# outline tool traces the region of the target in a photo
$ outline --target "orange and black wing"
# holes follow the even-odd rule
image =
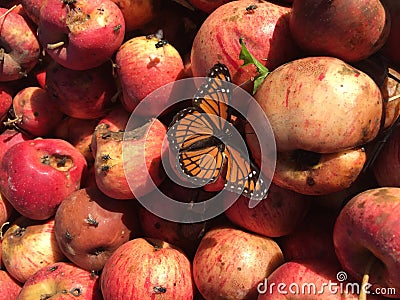
[[[214,126],[212,122],[213,118],[192,108],[188,108],[181,111],[174,119],[168,131],[168,138],[170,146],[175,152],[177,156],[177,169],[194,181],[203,184],[214,182],[219,175],[224,164],[225,158],[225,145],[219,139],[215,137]]]
[[[261,200],[266,198],[268,189],[261,173],[256,165],[240,151],[231,146],[227,146],[226,152],[227,160],[226,182],[225,185],[227,190],[237,193],[242,194],[247,197],[254,200]]]

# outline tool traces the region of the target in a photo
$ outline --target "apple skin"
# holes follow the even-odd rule
[[[7,81],[11,81],[23,78],[31,71],[38,62],[40,51],[40,46],[35,34],[26,21],[22,16],[12,11],[10,11],[6,16],[1,19],[1,26],[0,31],[2,39],[1,43],[1,47],[5,46],[8,50],[4,50],[4,62],[2,62],[2,67],[0,73],[0,82]],[[5,14],[8,10],[4,8],[0,8],[0,15]]]
[[[249,233],[230,227],[216,227],[207,232],[201,241],[193,260],[193,275],[195,283],[199,291],[205,299],[254,299],[257,295],[257,285],[267,276],[280,265],[284,262],[283,254],[277,243],[270,238]]]
[[[7,129],[1,133],[0,134],[0,163],[6,151],[12,146],[20,142],[26,141],[31,139],[31,137],[25,134],[20,132],[13,129]]]
[[[397,1],[383,0],[382,3],[386,6],[390,16],[391,21],[390,32],[385,44],[382,49],[383,54],[393,63],[399,65],[400,63],[400,55],[398,50],[400,46],[400,3]]]
[[[38,0],[22,0],[20,1],[24,10],[26,14],[30,19],[30,20],[37,25],[39,24],[40,12],[40,10],[46,1]]]
[[[91,271],[98,271],[102,269],[106,261],[119,246],[138,235],[139,231],[136,203],[115,200],[106,196],[99,191],[97,187],[90,187],[92,188],[81,189],[69,195],[60,205],[57,210],[55,217],[55,232],[57,241],[60,248],[67,258],[81,268]]]
[[[16,299],[18,295],[22,288],[20,283],[18,282],[8,274],[9,273],[3,270],[0,270],[0,285],[1,287],[0,300],[5,300]]]
[[[4,196],[0,193],[0,227],[6,222],[7,222],[12,215],[14,211],[14,209],[13,207]],[[0,257],[1,258],[1,254]],[[1,262],[1,259],[0,260]]]
[[[35,221],[21,216],[8,228],[2,241],[2,257],[4,265],[8,272],[19,282],[23,283],[38,270],[45,266],[56,262],[65,260],[65,257],[59,248],[56,239],[54,229],[54,219],[50,219],[45,221]]]
[[[97,185],[101,191],[109,197],[122,200],[135,198],[143,196],[153,191],[154,187],[147,175],[149,173],[153,182],[157,187],[165,179],[165,175],[162,170],[161,165],[161,157],[168,151],[167,147],[163,147],[163,141],[166,135],[166,127],[157,119],[151,119],[143,123],[133,125],[132,130],[125,132],[120,132],[109,131],[107,124],[101,124],[96,127],[95,134],[94,149],[96,149],[95,156],[95,175]],[[142,168],[144,158],[147,171]],[[129,179],[131,184],[129,186],[127,178]],[[124,134],[127,135],[124,141]],[[135,179],[134,184],[131,179]],[[145,150],[143,154],[143,146]]]
[[[116,4],[109,0],[77,0],[70,4],[66,4],[62,1],[56,0],[49,0],[41,7],[38,29],[38,38],[41,44],[48,54],[57,62],[67,68],[75,70],[83,70],[97,67],[109,60],[113,54],[121,46],[125,32],[125,22],[121,11]],[[56,44],[64,41],[64,44],[57,47]]]
[[[230,0],[190,0],[190,3],[195,7],[209,14],[219,7],[220,6],[228,2],[230,2]]]
[[[94,274],[89,271],[82,269],[71,263],[65,262],[58,262],[42,268],[39,270],[25,282],[16,300],[28,300],[43,299],[66,300],[75,299],[90,300],[102,300],[98,275]]]
[[[174,300],[176,299],[189,300],[193,299],[194,289],[192,278],[190,261],[181,250],[161,240],[146,238],[138,238],[125,243],[116,250],[106,263],[103,269],[100,280],[102,293],[105,300],[124,299],[169,299]]]
[[[340,294],[340,284],[342,282],[337,280],[336,275],[342,271],[340,264],[335,261],[320,259],[305,259],[303,260],[297,260],[284,263],[268,276],[266,281],[263,280],[260,289],[264,291],[258,295],[258,300],[269,300],[267,299],[280,300],[286,299],[295,300],[307,299],[320,300],[336,300],[349,299],[358,300],[357,294],[351,292],[351,288],[348,287],[349,293]],[[316,292],[307,292],[307,287],[315,284]],[[303,293],[301,289],[304,284],[308,284]],[[328,286],[331,281],[334,285],[331,286],[332,292]],[[343,282],[343,289],[345,290],[347,282]],[[299,291],[296,295],[293,292],[298,287]],[[282,285],[278,291],[278,285]],[[324,288],[323,293],[321,288]],[[370,299],[369,294],[367,299]]]
[[[396,187],[400,187],[400,175],[398,171],[400,166],[400,128],[398,125],[394,130],[384,145],[375,162],[372,169],[376,179],[379,185],[383,187],[387,186]]]
[[[295,229],[304,218],[310,207],[310,200],[308,197],[286,189],[284,189],[272,184],[269,189],[267,198],[262,200],[253,208],[248,208],[249,199],[244,196],[240,196],[225,212],[229,220],[234,224],[255,233],[270,237],[277,237],[289,234],[295,230]]]
[[[34,136],[43,137],[50,135],[53,131],[54,127],[62,120],[63,113],[59,111],[57,107],[50,97],[48,93],[45,89],[38,87],[32,87],[34,86],[24,88],[15,95],[13,99],[13,107],[16,118],[15,122],[17,126]]]
[[[161,41],[155,37],[138,36],[127,41],[118,50],[116,55],[115,62],[118,66],[117,70],[122,90],[122,96],[121,103],[128,112],[132,112],[141,101],[152,92],[165,85],[174,82],[182,77],[184,68],[182,59],[178,51],[172,45],[168,44],[158,47],[157,44]],[[158,116],[163,110],[165,104],[169,99],[168,95],[172,91],[167,87],[160,97],[152,97],[150,102],[146,102],[146,109],[141,109],[141,114],[148,116]]]
[[[46,70],[46,87],[50,96],[60,111],[71,117],[82,119],[96,119],[104,116],[110,110],[113,105],[113,98],[117,92],[116,84],[112,75],[112,65],[108,62],[97,67],[85,70],[72,70],[55,63],[51,63]]]
[[[364,273],[369,262],[373,261],[369,274],[369,281],[372,285],[372,289],[377,287],[384,288],[394,287],[397,291],[397,295],[387,295],[387,297],[395,298],[399,298],[400,258],[400,247],[399,240],[395,238],[399,233],[399,229],[398,216],[400,212],[400,188],[387,187],[367,190],[355,196],[344,206],[336,220],[333,234],[333,238],[336,254],[343,268],[353,276],[357,281],[361,282],[361,278]]]
[[[6,198],[20,214],[35,220],[44,220],[54,215],[58,206],[64,198],[80,187],[81,178],[83,177],[87,167],[86,160],[79,151],[66,141],[59,139],[37,139],[30,141],[25,141],[14,145],[7,150],[3,157],[0,167],[0,187],[3,194]],[[24,177],[19,175],[24,173]]]
[[[12,104],[13,92],[8,86],[4,84],[0,84],[0,122],[1,122],[5,119]]]

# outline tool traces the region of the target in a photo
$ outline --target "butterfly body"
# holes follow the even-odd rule
[[[265,198],[267,189],[258,169],[249,159],[245,145],[242,139],[235,139],[239,134],[232,124],[232,109],[230,105],[231,91],[231,78],[228,70],[225,65],[218,63],[210,70],[205,83],[200,87],[192,101],[193,106],[182,110],[175,116],[168,131],[168,138],[171,149],[177,153],[178,161],[178,171],[191,181],[206,184],[214,182],[219,176],[225,176],[225,186],[227,190],[258,200]],[[222,170],[226,170],[226,174],[222,175]]]

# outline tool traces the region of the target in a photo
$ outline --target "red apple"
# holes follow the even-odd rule
[[[257,295],[257,285],[260,282],[280,265],[284,262],[283,254],[275,241],[269,238],[249,233],[236,229],[228,227],[223,227],[219,228],[214,228],[207,232],[201,241],[194,258],[193,263],[193,275],[195,283],[199,291],[205,299],[254,299]]]
[[[39,24],[40,12],[41,7],[43,6],[46,1],[38,0],[21,0],[21,3],[23,7],[25,12],[30,19],[37,25]]]
[[[333,237],[336,254],[344,270],[348,272],[359,282],[361,282],[363,274],[369,274],[369,282],[372,286],[371,290],[377,288],[386,289],[393,288],[397,291],[395,295],[385,295],[391,298],[399,298],[400,282],[400,244],[397,237],[400,231],[399,225],[400,205],[400,188],[378,188],[365,191],[355,196],[344,206],[336,220]]]
[[[115,200],[106,196],[99,191],[97,187],[93,187],[75,191],[67,197],[60,205],[55,216],[55,229],[57,242],[61,250],[65,255],[69,259],[78,266],[84,269],[98,271],[102,269],[106,261],[118,247],[137,235],[139,231],[136,203]]]
[[[15,221],[8,229],[4,235],[2,242],[2,257],[4,265],[9,273],[19,282],[23,283],[32,275],[41,268],[53,263],[64,260],[65,257],[59,248],[56,239],[54,229],[54,219],[50,219],[45,221],[36,221],[28,219],[22,216]]]
[[[101,288],[104,300],[125,299],[176,299],[189,300],[193,299],[194,287],[192,280],[191,267],[189,260],[180,249],[160,240],[145,238],[137,238],[126,243],[119,247],[113,254],[106,263],[103,269],[101,277]]]
[[[0,300],[5,300],[16,299],[21,289],[21,285],[5,271],[4,270],[0,270],[0,285],[1,287]]]
[[[18,92],[14,97],[13,102],[13,108],[16,119],[12,121],[20,128],[34,136],[38,136],[42,137],[50,135],[61,120],[63,115],[58,109],[55,103],[54,103],[45,89],[38,87],[26,87]]]
[[[121,101],[126,110],[132,112],[141,101],[152,92],[165,85],[173,82],[182,77],[184,68],[182,59],[178,51],[171,45],[155,37],[138,36],[127,41],[121,46],[116,55],[117,72],[120,80],[123,95]],[[165,88],[165,91],[158,97],[153,97],[145,104],[147,109],[141,109],[141,114],[148,116],[156,117],[163,111],[164,107],[169,99],[170,88]]]
[[[3,195],[0,192],[0,227],[6,222],[8,221],[14,211],[14,210],[13,206],[9,203],[7,199],[5,199]],[[1,257],[1,254],[0,256]],[[0,260],[1,262],[1,259]]]
[[[20,142],[22,142],[30,139],[30,137],[25,134],[22,133],[12,129],[8,129],[6,130],[0,134],[0,163],[3,157],[3,156],[8,149],[9,148],[14,145]]]
[[[0,77],[0,81],[11,81],[23,78],[29,73],[38,62],[40,50],[39,43],[34,32],[30,27],[26,20],[20,15],[15,12],[6,10],[5,8],[0,8],[0,33],[1,37],[0,48],[0,58],[1,64]]]
[[[107,124],[101,124],[97,126],[95,133],[95,170],[96,182],[100,190],[109,197],[119,199],[128,199],[137,198],[145,195],[152,191],[164,180],[165,176],[161,167],[161,158],[167,150],[163,145],[163,141],[166,135],[166,127],[157,119],[152,119],[145,122],[138,120],[127,132],[115,132],[109,130]]]
[[[372,168],[374,174],[377,181],[380,186],[385,186],[400,187],[400,173],[398,172],[400,165],[400,128],[399,126],[395,128],[393,132],[384,145],[375,162]],[[380,143],[379,139],[377,142]]]
[[[46,70],[46,86],[49,93],[59,109],[61,111],[70,117],[82,119],[96,119],[104,116],[111,108],[113,104],[113,97],[116,95],[117,91],[114,79],[112,75],[112,67],[110,63],[106,63],[98,67],[85,70],[72,70],[64,67],[56,63],[51,63]]]
[[[126,111],[121,105],[115,105],[109,112],[107,115],[102,118],[99,122],[99,124],[107,124],[110,131],[124,131],[126,127],[129,120],[131,114]]]
[[[0,122],[2,122],[4,120],[7,115],[12,104],[12,98],[13,93],[9,87],[4,84],[0,84]]]
[[[383,48],[383,52],[394,64],[400,65],[400,55],[398,50],[400,46],[400,3],[397,1],[383,0],[382,2],[386,7],[389,13],[391,21],[390,30],[389,35]]]
[[[99,277],[95,274],[80,268],[73,264],[65,262],[58,262],[42,268],[38,271],[26,281],[16,299],[19,300],[55,299],[60,300],[78,299],[87,300],[102,300],[99,282]]]
[[[297,260],[284,263],[273,272],[264,280],[260,283],[258,289],[260,293],[257,299],[260,300],[274,299],[273,300],[293,299],[300,300],[313,299],[336,300],[349,299],[358,300],[357,289],[350,280],[347,283],[345,280],[338,280],[339,276],[343,276],[343,279],[348,276],[341,269],[340,265],[335,261],[320,259],[308,259],[306,260]]]
[[[190,3],[195,7],[207,13],[211,13],[212,12],[220,6],[228,2],[230,2],[230,0],[190,0]]]
[[[38,37],[41,44],[48,54],[57,62],[67,68],[77,70],[83,70],[98,67],[110,59],[113,54],[121,45],[125,34],[125,22],[121,11],[116,4],[109,0],[78,0],[70,1],[48,0],[43,5],[40,11],[40,15],[38,29]]]
[[[272,184],[269,189],[268,196],[259,203],[253,208],[249,208],[249,199],[243,196],[239,197],[225,212],[226,215],[231,222],[243,228],[262,235],[272,237],[277,237],[289,234],[295,230],[295,229],[304,218],[309,208],[310,201],[306,196],[284,189]]]
[[[29,218],[37,220],[44,220],[54,215],[58,206],[64,198],[80,187],[81,178],[86,170],[87,163],[84,157],[79,151],[66,141],[58,139],[37,139],[30,141],[25,141],[14,145],[7,150],[3,157],[0,167],[0,187],[3,194],[18,212]]]

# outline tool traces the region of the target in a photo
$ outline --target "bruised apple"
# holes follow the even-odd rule
[[[59,248],[56,239],[54,229],[54,219],[50,219],[45,221],[37,221],[31,220],[22,216],[15,221],[7,230],[4,235],[2,242],[2,257],[4,265],[8,272],[19,282],[23,283],[38,270],[45,266],[65,259],[65,257]]]
[[[23,78],[32,70],[39,60],[40,47],[38,41],[34,32],[25,19],[17,13],[0,7],[0,33],[1,37],[0,44],[0,59],[1,63],[0,76],[0,82],[5,81],[11,81]]]
[[[231,72],[233,83],[240,85],[256,75],[257,75],[256,68],[252,66],[241,67],[243,61],[239,59],[240,46],[238,43],[239,38],[243,38],[251,53],[258,59],[263,62],[267,68],[273,69],[284,63],[292,60],[298,56],[298,49],[290,35],[288,19],[289,18],[290,8],[282,6],[265,1],[255,3],[253,0],[243,0],[241,1],[232,1],[221,6],[211,13],[201,26],[194,40],[191,52],[191,59],[192,71],[194,76],[206,76],[209,69],[217,62],[225,64]],[[254,4],[256,8],[250,12],[246,8]]]
[[[280,265],[284,262],[283,254],[277,243],[270,238],[249,233],[230,227],[218,227],[212,229],[205,234],[199,245],[193,261],[193,275],[196,286],[205,299],[253,299],[257,297],[257,286],[261,282]]]
[[[69,69],[78,70],[83,70],[97,67],[108,61],[122,43],[125,32],[125,24],[123,14],[116,4],[110,0],[77,0],[69,1],[47,0],[40,10],[40,15],[38,27],[38,38],[45,51],[58,63]]]
[[[80,187],[81,179],[86,170],[87,164],[85,159],[79,151],[66,141],[59,139],[35,139],[37,140],[26,141],[18,143],[9,148],[3,157],[0,167],[0,187],[1,191],[6,198],[20,214],[32,219],[39,220],[44,220],[54,215],[58,206],[65,197]]]
[[[184,65],[181,57],[178,51],[171,45],[164,40],[161,40],[156,37],[151,36],[141,36],[133,38],[125,42],[119,49],[116,55],[115,63],[118,65],[117,70],[122,90],[122,97],[121,102],[127,111],[132,112],[142,100],[152,92],[165,85],[173,82],[179,79],[183,76]],[[164,110],[164,106],[169,99],[170,90],[166,88],[164,93],[158,97],[151,98],[151,101],[146,102],[146,109],[140,109],[141,113],[150,116],[156,117]]]
[[[157,299],[174,300],[176,299],[189,300],[193,299],[194,290],[194,286],[192,278],[190,261],[180,249],[160,240],[147,238],[136,238],[124,244],[117,249],[108,260],[103,269],[101,276],[101,289],[104,300],[125,299]]]
[[[136,203],[120,201],[108,197],[102,194],[96,186],[79,190],[69,195],[60,205],[57,210],[55,217],[55,232],[57,241],[60,248],[67,258],[83,269],[97,271],[101,270],[107,260],[118,247],[132,238],[137,235],[139,226],[137,216]]]

